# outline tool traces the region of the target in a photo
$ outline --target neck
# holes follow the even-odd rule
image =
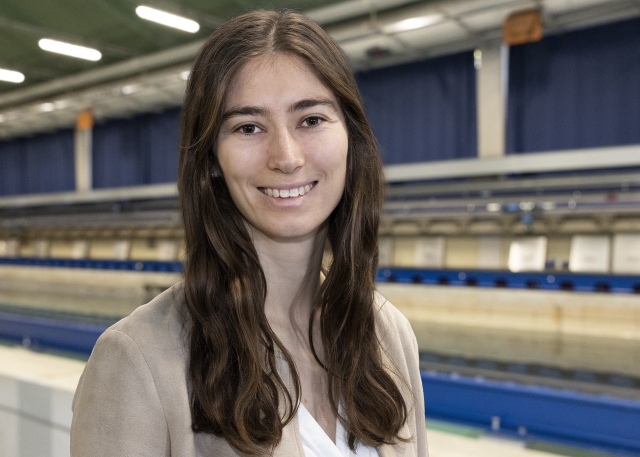
[[[269,238],[262,234],[253,232],[252,236],[267,283],[267,295],[265,303],[265,313],[270,324],[275,331],[289,329],[293,326],[296,331],[307,331],[313,299],[320,284],[320,274],[323,254],[326,237],[326,226],[322,226],[314,235],[293,241]]]

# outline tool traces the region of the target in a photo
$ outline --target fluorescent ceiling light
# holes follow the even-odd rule
[[[128,85],[122,86],[121,90],[122,94],[127,95],[133,94],[133,93],[137,92],[140,88],[139,86],[132,84],[130,85]]]
[[[69,56],[92,61],[96,61],[101,59],[102,55],[98,50],[82,46],[67,43],[49,39],[41,39],[38,43],[41,49],[51,52],[57,53]]]
[[[8,82],[17,83],[22,83],[25,79],[24,74],[19,72],[5,69],[0,69],[0,80]]]
[[[136,9],[136,14],[140,17],[144,19],[191,33],[194,33],[198,31],[200,27],[198,23],[192,20],[146,6],[138,6]]]
[[[181,79],[185,81],[188,80],[190,73],[190,71],[188,70],[184,71],[183,70],[180,74]]]
[[[410,18],[399,21],[386,25],[382,28],[385,33],[397,33],[412,30],[429,26],[437,23],[441,21],[443,17],[441,14],[433,14]]]
[[[38,108],[38,110],[42,112],[50,112],[55,110],[55,105],[52,103],[49,102],[41,104]]]

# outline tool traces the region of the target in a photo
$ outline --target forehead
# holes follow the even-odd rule
[[[313,70],[302,58],[293,55],[274,53],[254,58],[243,64],[233,77],[225,98],[225,107],[248,104],[272,103],[278,100],[283,102],[290,102],[298,98],[307,98],[311,96],[324,96],[336,101],[332,92],[322,83]]]

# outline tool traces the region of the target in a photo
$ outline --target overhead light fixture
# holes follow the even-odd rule
[[[0,69],[0,80],[8,82],[17,83],[22,83],[25,79],[24,75],[20,72],[6,69]]]
[[[102,55],[98,50],[86,47],[49,39],[41,39],[38,43],[41,49],[52,52],[91,61],[96,61],[101,59]]]
[[[200,26],[197,22],[186,18],[153,8],[146,6],[138,6],[136,9],[136,14],[141,18],[184,31],[191,33],[195,33],[199,30]]]
[[[130,84],[131,85],[126,85],[121,87],[121,93],[125,95],[129,95],[134,93],[140,90],[140,88],[138,85]]]
[[[391,23],[382,27],[382,30],[386,33],[398,33],[421,28],[436,24],[444,18],[441,14],[429,14],[431,15],[420,16],[406,19]]]
[[[180,74],[180,78],[185,81],[187,81],[190,75],[190,71],[188,70],[184,71],[183,70]]]
[[[55,106],[54,103],[46,102],[47,103],[43,103],[38,107],[38,111],[43,112],[50,112],[55,110]]]

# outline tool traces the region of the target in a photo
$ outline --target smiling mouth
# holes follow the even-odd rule
[[[296,197],[303,196],[309,192],[317,184],[317,180],[309,184],[295,188],[289,189],[283,189],[260,187],[258,188],[262,193],[270,197],[283,198],[292,198]]]

